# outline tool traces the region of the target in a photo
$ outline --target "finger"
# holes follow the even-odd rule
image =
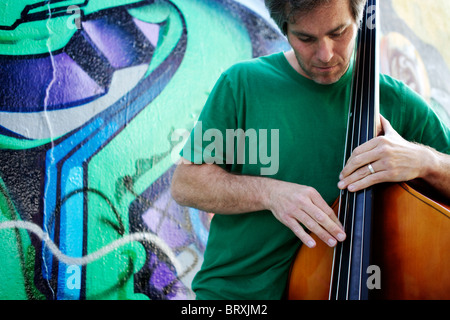
[[[348,176],[344,177],[343,178],[338,184],[338,188],[342,190],[346,189],[348,187],[352,184],[369,176],[372,175],[378,171],[382,171],[381,170],[377,170],[377,162],[373,162],[359,168]],[[370,171],[369,165],[371,165],[374,172]]]
[[[333,211],[314,188],[302,188],[302,196],[298,204],[297,210],[289,211],[288,218],[284,218],[285,223],[303,243],[310,247],[314,246],[313,239],[307,234],[302,225],[311,232],[317,235],[319,239],[326,243],[328,246],[333,247],[337,244],[337,239],[342,242],[345,238],[345,234]]]
[[[299,218],[307,229],[311,232],[318,236],[318,238],[328,245],[328,246],[333,247],[337,244],[337,240],[328,232],[314,219],[308,214],[304,212],[303,212],[301,217]]]
[[[301,241],[310,248],[314,248],[316,246],[316,242],[314,240],[303,228],[299,222],[294,219],[293,219],[286,221],[286,224]]]
[[[352,152],[352,155],[351,155],[349,160],[355,157],[370,151],[374,149],[378,146],[379,142],[378,139],[372,139],[368,141],[355,148]]]
[[[383,134],[383,129],[381,120],[382,116],[380,113],[380,118],[379,116],[376,120],[376,136],[384,135]]]
[[[384,133],[384,135],[388,134],[394,130],[391,125],[389,121],[381,115],[380,114],[380,118],[382,129],[382,133]]]
[[[339,219],[331,207],[329,207],[327,203],[323,200],[323,202],[315,203],[314,201],[314,205],[316,205],[319,210],[315,213],[314,219],[320,224],[324,226],[327,230],[329,229],[332,234],[336,237],[341,232],[345,234],[344,229]],[[338,229],[335,228],[337,224]]]
[[[371,174],[361,179],[351,183],[348,187],[349,192],[355,192],[363,190],[381,182],[382,181],[387,181],[386,176],[387,171],[383,171],[372,174]]]
[[[304,210],[300,211],[298,218],[308,229],[315,234],[324,242],[331,247],[334,247],[337,243],[337,241],[341,241],[345,240],[346,236],[344,231],[341,226],[340,222],[333,221],[334,211],[331,215],[331,217],[317,207],[313,205],[310,207],[303,208]]]
[[[346,165],[343,169],[340,175],[340,180],[345,180],[349,176],[356,172],[358,170],[362,168],[366,167],[370,164],[380,160],[380,154],[375,147],[371,149],[364,152],[355,153],[351,156]]]
[[[343,227],[341,223],[333,210],[317,191],[314,190],[314,192],[312,192],[311,197],[312,205],[316,207],[317,207],[317,211],[313,206],[312,208],[313,211],[314,209],[315,215],[314,219],[320,223],[323,224],[330,219],[332,223],[337,224],[340,228],[342,232],[344,231]]]

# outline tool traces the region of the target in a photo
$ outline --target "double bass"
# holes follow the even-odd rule
[[[449,203],[439,202],[429,190],[420,189],[420,184],[411,182],[381,184],[355,193],[343,190],[333,207],[347,234],[347,239],[333,248],[328,247],[314,235],[317,245],[313,250],[305,246],[300,247],[291,266],[287,290],[287,298],[291,300],[363,300],[372,299],[421,300],[430,299],[445,300],[450,299],[450,209]],[[375,137],[378,115],[379,99],[378,87],[379,81],[377,28],[379,24],[378,5],[376,0],[368,0],[358,36],[350,102],[344,166],[355,148]]]

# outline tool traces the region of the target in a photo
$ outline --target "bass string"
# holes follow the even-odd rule
[[[349,106],[347,125],[348,131],[346,137],[343,167],[344,167],[351,151],[351,147],[354,142],[353,142],[355,127],[355,112],[354,108],[355,104],[354,102],[355,86],[357,89],[359,78],[358,73],[360,72],[358,67],[360,58],[356,49],[354,54],[355,64],[352,79]],[[330,283],[330,300],[333,294],[337,298],[339,293],[341,281],[345,282],[347,281],[341,279],[344,254],[343,252],[344,246],[340,243],[334,250],[332,273],[332,277]],[[348,207],[350,203],[348,190],[344,190],[340,192],[339,202],[338,219],[340,220],[345,231],[347,229],[348,211]],[[357,48],[359,48],[359,43],[361,39],[360,33],[358,36],[358,44]],[[336,285],[334,293],[332,290],[333,283]],[[337,270],[335,270],[336,265],[335,260],[338,259]],[[336,279],[334,283],[333,279],[333,275],[336,275]]]
[[[361,242],[359,256],[360,254],[359,260],[360,264],[358,269],[359,271],[359,294],[361,295],[361,290],[363,275],[363,267],[364,245],[365,231],[364,229],[366,213],[366,199],[367,193],[366,189],[363,190],[364,198],[363,196],[364,202],[362,208],[363,210],[361,214],[362,218],[361,231]],[[368,71],[368,75],[364,78],[367,82],[363,88],[367,89],[366,95],[361,97],[363,99],[367,99],[366,106],[370,107],[370,102],[371,96],[370,92],[371,86],[371,69],[369,66]],[[368,49],[367,48],[367,42],[369,45],[368,52],[364,52],[364,57],[368,56],[368,61],[366,61],[366,65],[370,66],[372,62],[372,55],[371,40],[372,32],[367,31],[370,29],[366,28],[365,31],[369,38],[368,42],[366,41],[364,45],[364,50]],[[370,113],[367,109],[367,115],[365,119],[361,119],[361,121],[366,121],[366,126],[365,139],[360,136],[360,141],[359,145],[365,142],[369,139],[369,129]],[[364,108],[364,103],[362,100],[360,107],[361,109]]]
[[[351,153],[351,147],[354,143],[355,131],[355,119],[356,115],[355,108],[355,92],[358,87],[359,75],[359,70],[360,56],[357,51],[360,47],[361,35],[358,33],[357,49],[354,53],[355,67],[354,65],[351,87],[347,125],[347,131],[343,164],[344,167]],[[334,250],[332,272],[330,284],[330,300],[333,296],[338,299],[341,283],[347,283],[346,279],[342,279],[343,271],[342,269],[344,256],[344,245],[340,243]],[[350,201],[350,194],[346,189],[340,192],[339,203],[338,218],[341,222],[345,231],[347,231],[347,224]],[[333,293],[333,283],[335,285],[335,289]],[[338,262],[336,264],[335,262],[337,258]],[[333,279],[335,275],[337,279]],[[335,269],[337,264],[337,270]]]
[[[366,135],[366,142],[375,137],[376,125],[375,117],[376,115],[376,94],[377,78],[376,76],[377,70],[376,66],[377,62],[377,36],[378,20],[375,20],[375,24],[370,28],[365,28],[369,36],[368,46],[369,45],[368,77],[367,94],[367,105],[366,130],[365,137]],[[362,291],[363,279],[365,274],[363,257],[369,253],[364,253],[366,241],[370,241],[370,230],[368,230],[367,240],[365,239],[366,235],[366,218],[368,219],[367,224],[370,223],[371,215],[372,214],[370,210],[366,212],[367,203],[364,203],[362,230],[362,235],[360,257],[361,264],[359,269],[360,273],[359,277],[360,281],[360,292]],[[372,5],[375,9],[376,18],[378,15],[378,10],[377,1],[374,0]],[[368,200],[367,189],[364,189],[364,201]]]
[[[361,135],[361,110],[362,100],[361,90],[364,86],[364,72],[365,54],[364,56],[365,49],[364,36],[362,33],[359,40],[360,42],[358,48],[359,52],[358,56],[358,60],[355,66],[356,76],[355,90],[352,103],[352,124],[350,148],[348,157],[349,159],[354,149],[359,143]],[[355,195],[347,190],[346,189],[345,194],[346,203],[344,212],[345,216],[344,223],[344,227],[349,235],[348,244],[347,242],[348,253],[344,254],[342,253],[340,257],[340,265],[339,269],[342,270],[342,265],[351,266],[354,235],[354,228],[356,201]],[[339,282],[339,287],[341,284],[341,280],[344,287],[346,299],[348,299],[350,284],[351,272],[351,268],[347,266],[347,272]],[[342,246],[342,251],[344,250],[344,246]]]
[[[377,44],[377,37],[376,33],[377,21],[374,27],[373,23],[370,28],[366,27],[365,31],[366,35],[366,40],[364,43],[364,49],[367,50],[364,55],[368,59],[365,64],[367,67],[367,77],[364,78],[366,82],[364,87],[366,94],[361,98],[366,99],[366,117],[362,120],[365,120],[365,135],[360,142],[360,144],[367,142],[374,137],[375,131],[375,97],[376,77],[375,73],[377,72],[375,65],[376,65],[376,54],[375,52]],[[367,216],[371,214],[371,212],[366,210],[369,203],[365,203],[368,199],[368,190],[364,188],[363,195],[364,202],[362,207],[361,242],[359,256],[360,265],[359,268],[359,293],[361,298],[362,287],[364,274],[365,274],[363,257],[365,256],[366,228],[366,218],[371,219]],[[373,0],[369,8],[373,8],[377,9],[376,0]],[[364,108],[364,103],[359,107]],[[376,15],[378,12],[374,11]],[[369,233],[368,238],[371,237]]]
[[[358,105],[360,110],[359,113],[358,136],[358,141],[357,146],[358,146],[365,142],[363,138],[363,127],[362,122],[364,121],[363,117],[364,99],[369,96],[366,91],[369,87],[367,81],[371,82],[370,81],[370,74],[366,74],[366,70],[365,66],[371,61],[365,61],[368,54],[370,55],[370,47],[368,51],[367,44],[368,29],[367,26],[364,30],[365,35],[363,43],[363,49],[362,56],[364,61],[362,65],[363,73],[361,87],[361,92],[365,93],[361,95],[360,100]],[[358,279],[361,279],[362,274],[361,272],[362,250],[363,246],[360,245],[361,250],[359,253],[360,255],[359,260],[360,262]],[[355,202],[352,210],[353,220],[355,223],[355,218],[357,214],[356,210],[357,210]],[[364,210],[361,214],[363,220],[365,215],[365,203],[364,202],[362,209]],[[353,257],[353,244],[350,248],[351,251],[349,257]],[[347,287],[347,299],[349,295],[350,284]],[[365,199],[366,192],[367,191],[363,190],[364,197],[363,198],[365,202]],[[361,234],[362,240],[364,237],[364,231],[362,231]],[[358,227],[354,223],[352,227],[354,228]],[[361,288],[359,284],[359,293],[361,292]],[[349,260],[349,264],[351,264],[351,260]],[[368,6],[370,1],[369,0],[367,4]],[[354,198],[356,202],[356,195]],[[349,273],[349,280],[350,278],[350,271]],[[354,234],[355,230],[351,233]],[[361,284],[361,281],[358,282]]]
[[[372,54],[371,39],[372,33],[367,26],[364,30],[364,35],[362,51],[363,62],[361,66],[363,71],[361,86],[361,92],[362,92],[358,106],[360,110],[359,115],[359,123],[356,129],[358,136],[358,146],[366,142],[369,137],[369,113],[367,109],[364,115],[364,108],[370,106],[370,102],[371,96],[370,92],[371,86],[371,70],[370,66],[372,62]],[[352,209],[353,223],[352,227],[355,228],[357,227],[362,229],[352,231],[352,240],[357,231],[360,236],[358,245],[359,249],[359,260],[355,261],[355,263],[359,261],[359,265],[356,270],[359,274],[357,275],[358,283],[358,298],[361,298],[363,273],[364,240],[365,235],[364,224],[365,226],[366,208],[366,200],[367,196],[365,188],[362,192],[363,205],[358,213],[355,201]],[[349,268],[347,292],[346,295],[348,299],[350,292],[350,268]],[[350,245],[349,264],[351,264],[351,259],[353,256],[354,245]],[[356,214],[359,214],[359,219],[363,219],[360,225],[355,224]],[[365,132],[363,132],[363,121],[365,121]],[[354,201],[356,200],[356,196],[354,196]],[[366,115],[365,119],[362,117]]]
[[[348,159],[351,155],[352,151],[352,146],[355,144],[357,111],[356,107],[357,93],[360,86],[360,75],[361,53],[360,55],[362,37],[361,33],[358,33],[357,46],[354,54],[355,64],[353,71],[349,104],[348,119],[348,125],[347,123],[348,133],[346,138],[343,168],[345,166]],[[352,195],[346,190],[341,192],[338,216],[344,228],[348,233],[347,226],[349,223],[349,218],[348,213],[352,212],[353,202],[350,198]],[[345,258],[344,251],[344,245],[340,244],[335,251],[335,257],[336,255],[336,250],[340,250],[337,254],[338,259],[338,263],[335,294],[337,298],[341,287],[341,283],[346,284],[347,282],[347,278],[342,267],[344,263],[343,259]],[[343,210],[343,218],[341,215]],[[333,269],[335,264],[333,263]]]
[[[349,107],[349,117],[348,124],[350,124],[350,118],[352,118],[352,129],[349,135],[347,135],[346,148],[346,156],[344,160],[344,166],[347,158],[349,140],[351,140],[352,149],[348,157],[352,154],[353,148],[363,143],[362,127],[363,115],[364,99],[367,99],[367,105],[370,105],[371,96],[370,92],[371,84],[372,68],[368,67],[368,74],[366,77],[364,65],[372,65],[374,57],[372,55],[373,32],[369,32],[366,21],[364,21],[363,28],[363,36],[359,35],[359,40],[358,49],[360,52],[356,56],[355,68],[352,83],[352,91],[351,96],[353,97],[350,102],[353,108]],[[344,258],[343,251],[343,246],[340,246],[338,269],[338,277],[336,289],[336,297],[338,295],[341,280],[346,283],[346,297],[348,300],[350,285],[350,274],[351,270],[349,267],[345,279],[340,279],[343,261],[343,259],[347,259],[346,263],[350,266],[353,253],[354,224],[356,212],[356,199],[355,195],[345,191],[344,209],[343,226],[347,230],[347,224],[350,224],[350,253]],[[362,279],[363,275],[362,264],[364,252],[363,251],[364,246],[361,245],[360,255],[359,282],[360,288],[359,292],[361,292]],[[366,119],[365,137],[368,141],[370,127],[369,122],[372,120],[368,111]],[[354,89],[353,82],[356,78],[356,89],[363,93],[363,88],[370,91],[360,95],[358,100],[358,93],[353,92]],[[341,221],[342,196],[341,192],[339,203],[339,211],[338,216]],[[364,226],[365,208],[366,206],[364,202],[362,215],[363,221],[362,226]],[[366,14],[368,14],[368,9],[371,1],[368,1],[366,5]],[[364,240],[364,227],[361,232],[362,236],[362,240]],[[351,220],[349,221],[348,211],[351,211]],[[364,198],[365,200],[366,190],[364,190]],[[369,42],[369,48],[366,47]],[[368,56],[368,61],[365,60]],[[363,82],[368,80],[368,83]]]
[[[367,88],[368,92],[367,97],[366,95],[368,110],[367,108],[366,127],[366,139],[367,141],[372,138],[370,134],[371,125],[374,121],[371,116],[371,112],[374,108],[373,103],[373,89],[375,84],[371,82],[373,78],[374,80],[374,75],[371,73],[374,71],[372,67],[374,62],[375,57],[373,56],[374,50],[373,45],[375,45],[374,40],[376,29],[370,30],[369,32],[369,28],[366,28],[366,32],[368,32],[369,36],[369,54],[368,52],[369,59],[368,64],[369,68],[368,69],[369,73],[367,78],[368,80]],[[360,287],[362,286],[363,272],[364,274],[363,265],[364,250],[365,236],[365,220],[367,215],[366,210],[366,203],[364,203],[363,209],[363,213],[362,234],[362,242],[360,254],[360,262],[361,264],[359,269],[360,271],[359,279],[361,279],[360,283]],[[367,199],[366,194],[367,190],[364,188],[364,202]],[[361,288],[359,291],[361,292]]]
[[[359,123],[354,129],[354,134],[358,135],[357,143],[356,147],[366,142],[370,139],[369,133],[371,120],[372,98],[372,80],[373,49],[372,44],[373,46],[374,29],[368,28],[367,23],[363,30],[364,34],[362,41],[361,55],[362,57],[362,64],[359,66],[362,68],[361,89],[362,94],[358,103],[359,113]],[[364,273],[363,266],[365,231],[364,225],[365,227],[367,190],[365,188],[362,192],[362,196],[363,202],[360,214],[361,224],[357,227],[360,227],[359,233],[361,237],[359,244],[359,269],[358,280],[359,285],[358,289],[359,298],[361,298],[363,273]],[[350,252],[348,259],[349,266],[351,265],[353,254],[353,238],[356,232],[354,229],[356,227],[355,222],[355,218],[357,214],[356,201],[356,195],[353,195],[352,218],[352,226]],[[347,286],[346,297],[349,297],[351,271],[350,267],[347,278]],[[368,1],[366,10],[366,14],[369,14],[369,8],[373,5]],[[363,111],[365,107],[367,107],[365,117],[363,118],[364,113]],[[365,132],[363,132],[363,121],[365,121]],[[366,23],[368,18],[366,17]]]

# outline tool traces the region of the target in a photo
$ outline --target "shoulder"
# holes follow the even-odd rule
[[[410,119],[425,116],[431,110],[429,105],[425,99],[403,82],[388,75],[380,75],[380,104],[381,112],[389,118],[393,118],[399,123],[406,124]]]
[[[380,78],[380,112],[389,120],[396,131],[406,139],[410,141],[414,141],[431,146],[442,152],[448,152],[450,141],[450,131],[441,120],[434,110],[424,98],[404,83],[387,75],[382,75]]]
[[[226,70],[221,76],[233,80],[237,80],[241,79],[247,80],[250,78],[254,78],[255,81],[260,77],[270,76],[273,72],[277,72],[280,68],[280,63],[282,52],[276,53],[251,59],[238,62],[233,65]]]
[[[423,97],[403,82],[390,76],[385,74],[380,74],[380,95],[381,99],[386,100],[390,102],[397,102],[403,105],[411,105],[411,102],[413,107],[416,107],[428,109],[428,104]]]
[[[390,76],[385,74],[380,74],[380,96],[382,99],[397,100],[404,100],[405,96],[407,93],[408,89],[407,85],[403,82]]]
[[[427,102],[418,94],[410,88],[403,82],[387,75],[380,75],[380,113],[389,120],[398,133],[399,133],[405,138],[412,138],[410,132],[411,126],[422,127],[424,126],[424,120],[429,116],[430,108]]]

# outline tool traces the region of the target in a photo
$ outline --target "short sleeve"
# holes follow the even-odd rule
[[[415,142],[429,146],[443,153],[450,154],[450,129],[443,122],[436,113],[421,96],[406,85],[389,77],[383,76],[383,86],[380,90],[380,95],[383,102],[382,109],[382,113],[391,123],[394,129],[404,138],[409,141]]]
[[[180,154],[184,158],[196,164],[213,163],[218,165],[225,169],[227,168],[227,159],[226,134],[227,130],[235,130],[237,125],[236,110],[236,102],[230,81],[226,73],[220,76],[206,102],[197,122]]]

